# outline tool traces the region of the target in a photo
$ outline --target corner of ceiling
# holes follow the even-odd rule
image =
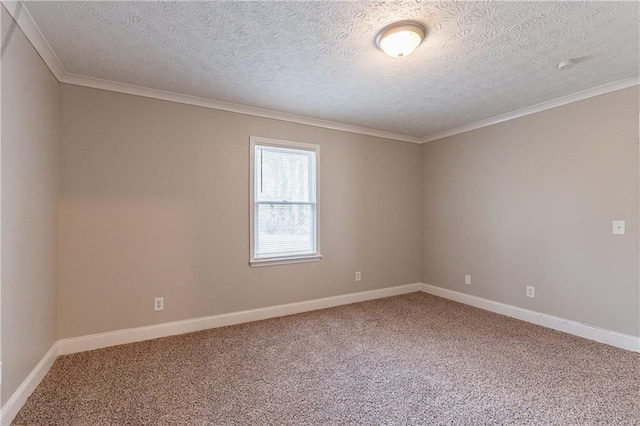
[[[1,0],[1,2],[19,26],[48,67],[59,82],[134,95],[238,113],[324,128],[418,144],[422,141],[419,137],[324,120],[260,108],[253,107],[156,89],[74,74],[67,72],[24,5],[22,0],[18,1]]]
[[[197,106],[248,115],[334,130],[366,135],[388,139],[419,144],[420,138],[413,136],[400,134],[335,122],[255,107],[237,104],[173,92],[139,86],[69,73],[65,73],[59,81],[64,83],[144,97]]]
[[[2,4],[26,36],[58,81],[67,73],[64,67],[43,35],[25,6],[23,1],[11,1],[1,0]]]
[[[452,129],[426,136],[420,139],[422,144],[485,127],[525,116],[590,98],[634,86],[640,84],[640,78],[637,76],[598,86],[568,95],[550,100],[503,114],[472,123]]]
[[[640,84],[638,76],[610,83],[540,103],[517,110],[444,131],[420,137],[390,132],[270,110],[166,91],[73,74],[67,72],[24,5],[22,0],[18,1],[0,0],[9,13],[17,23],[59,82],[105,90],[192,105],[312,126],[418,144],[423,144],[524,116],[636,85]]]

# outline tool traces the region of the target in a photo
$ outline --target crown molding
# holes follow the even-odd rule
[[[514,119],[533,114],[593,97],[620,90],[640,84],[640,77],[632,77],[592,88],[530,106],[507,113],[472,123],[449,130],[426,136],[422,138],[421,143],[427,143],[451,136],[467,132]]]
[[[70,84],[151,98],[271,119],[334,130],[377,137],[399,141],[422,144],[521,117],[640,84],[639,77],[634,77],[607,84],[544,102],[531,106],[452,129],[422,137],[412,136],[314,118],[226,102],[200,97],[144,87],[73,74],[67,72],[25,7],[22,1],[14,1],[0,0],[2,4],[17,23],[59,82]]]
[[[232,103],[156,89],[116,82],[73,74],[66,73],[58,81],[64,83],[104,90],[140,96],[219,110],[300,124],[334,130],[347,132],[418,144],[422,141],[417,137],[341,123],[292,114]]]
[[[43,35],[26,8],[24,6],[22,1],[8,1],[2,0],[2,4],[18,25],[27,38],[31,43],[55,77],[60,81],[61,77],[65,75],[66,72],[60,61]]]
[[[237,104],[161,90],[138,86],[68,73],[64,68],[24,5],[22,1],[10,1],[2,0],[1,2],[37,51],[58,81],[69,84],[134,95],[225,111],[260,117],[340,131],[377,137],[394,140],[419,144],[421,140],[417,137],[336,122]]]

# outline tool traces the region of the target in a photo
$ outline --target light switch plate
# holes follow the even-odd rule
[[[614,220],[613,223],[613,234],[620,235],[624,235],[625,233],[625,221],[623,220]]]

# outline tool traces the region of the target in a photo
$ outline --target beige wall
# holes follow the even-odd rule
[[[427,283],[513,305],[633,335],[639,335],[638,189],[638,86],[425,144],[422,148],[422,280]],[[613,219],[626,220],[626,236],[612,235]],[[536,286],[536,299],[525,298],[526,285]],[[472,286],[464,285],[464,274],[472,275]]]
[[[59,214],[59,338],[63,338],[324,297],[416,282],[420,281],[420,145],[365,136],[62,84],[61,89],[61,169]],[[321,145],[322,255],[321,262],[249,268],[249,137],[253,135]],[[165,297],[165,311],[153,312],[152,301],[155,296]],[[362,271],[362,282],[354,282],[354,271]]]
[[[2,58],[2,94],[1,221],[2,249],[1,263],[2,303],[1,309],[2,387],[2,403],[3,405],[56,341],[56,222],[58,175],[58,128],[59,88],[56,80],[4,8],[0,8],[2,23],[2,43],[4,51]]]
[[[421,281],[629,334],[639,335],[638,242],[638,87],[628,89],[437,141],[423,146],[62,84],[58,85],[26,39],[3,10],[3,31],[11,27],[13,34],[2,61],[2,359],[4,363],[3,403],[57,339],[330,296]],[[316,263],[249,268],[248,183],[249,139],[250,135],[321,144],[323,261]],[[627,220],[627,236],[611,236],[612,219]],[[56,337],[56,199],[58,203],[58,312]],[[165,296],[165,312],[152,312],[152,298]],[[525,285],[536,285],[536,300],[524,297]],[[58,180],[58,124],[60,128],[60,192],[57,200]],[[463,285],[465,273],[473,275],[472,287]],[[363,272],[363,282],[353,282],[356,270]]]

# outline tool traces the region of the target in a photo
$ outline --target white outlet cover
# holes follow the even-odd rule
[[[530,298],[535,298],[535,287],[531,286],[527,286],[526,289],[526,296]]]
[[[612,233],[616,235],[623,235],[625,234],[625,230],[626,224],[624,220],[614,220],[613,223],[613,231]]]
[[[164,298],[162,297],[157,297],[159,298],[154,298],[154,311],[160,311],[164,310]]]
[[[467,285],[471,285],[471,276],[469,275],[465,275],[465,284]]]

